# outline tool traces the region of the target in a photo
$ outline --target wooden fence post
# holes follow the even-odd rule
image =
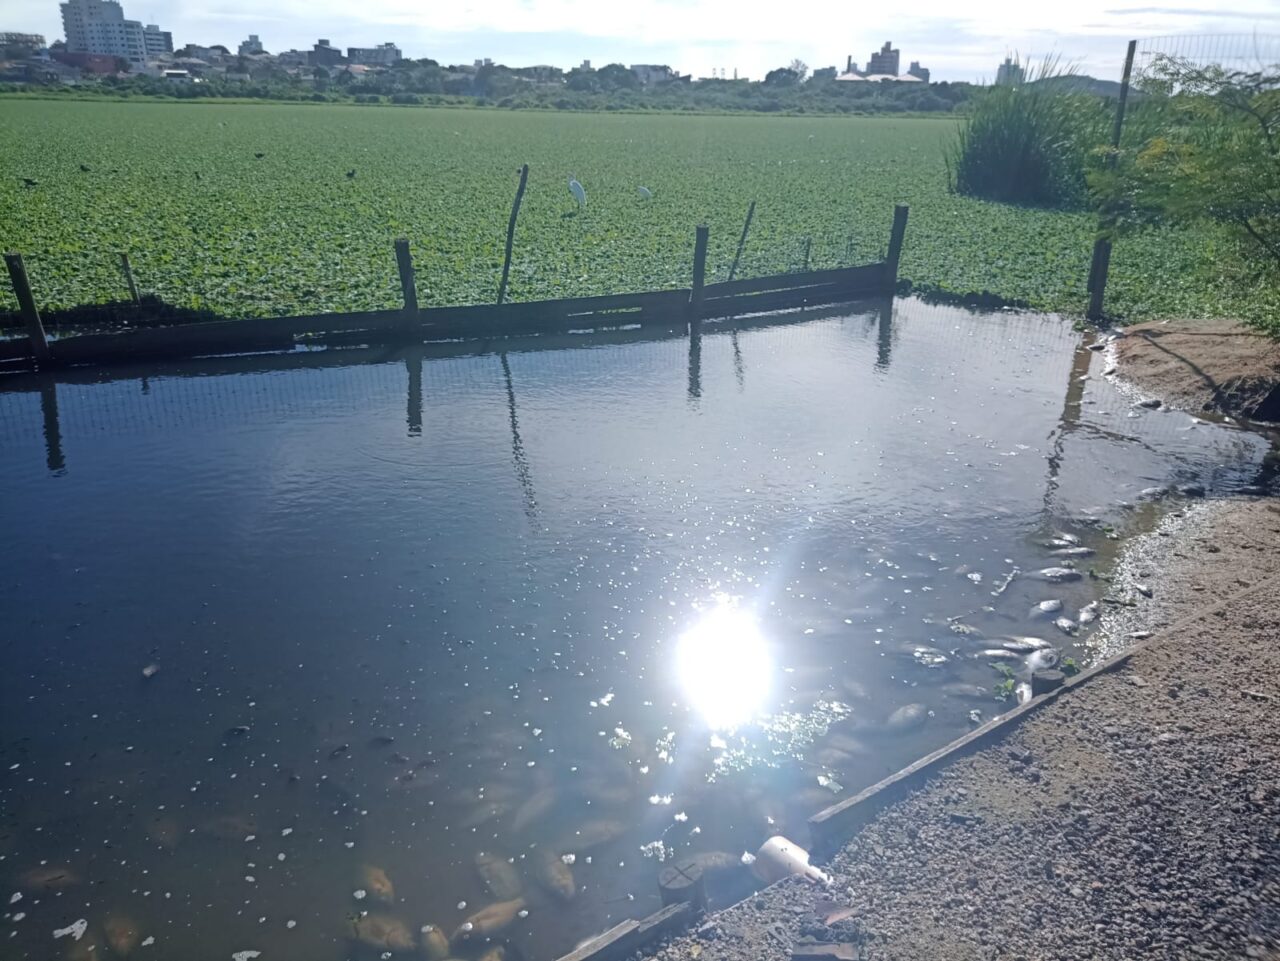
[[[697,225],[696,232],[692,286],[690,298],[691,319],[695,322],[700,321],[705,281],[706,263],[709,235],[709,229],[707,225]]]
[[[526,187],[529,168],[528,164],[524,164],[521,169],[519,182],[508,225],[506,239],[505,254],[497,302],[500,305],[504,303],[508,282],[509,270],[512,256],[514,232],[521,203]]]
[[[10,278],[19,303],[21,313],[27,328],[33,353],[38,362],[45,363],[52,359],[45,333],[31,289],[22,255],[16,252],[6,252],[4,257]]]
[[[118,256],[122,271],[127,285],[131,300],[135,305],[139,305],[141,301],[139,293],[131,267],[129,257],[127,252],[120,252]]]
[[[406,315],[415,316],[418,311],[418,305],[415,282],[414,268],[407,238],[397,238],[394,242],[395,251],[404,301],[404,311]]]
[[[1087,287],[1090,295],[1086,315],[1089,320],[1097,321],[1102,319],[1105,290],[1107,284],[1112,245],[1109,237],[1105,235],[1114,224],[1114,218],[1105,214],[1099,221],[1099,235],[1095,240],[1092,262]],[[1107,160],[1108,167],[1114,167],[1120,144],[1137,40],[1131,40],[1128,45],[1118,100],[1112,140],[1112,151]]]
[[[909,209],[907,205],[896,205],[894,209],[894,217],[886,260],[886,277],[888,292],[893,293],[896,289],[900,258],[905,235]]]
[[[736,272],[745,244],[753,217],[757,201],[753,200],[750,204],[736,251],[728,275],[728,280],[731,281],[735,278]]]

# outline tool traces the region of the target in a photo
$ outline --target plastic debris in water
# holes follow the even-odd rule
[[[755,855],[749,852],[744,851],[740,858],[741,864],[748,866],[752,865],[756,859]]]
[[[632,739],[632,735],[619,725],[615,728],[614,737],[610,738],[609,743],[612,747],[620,750],[631,744]]]
[[[54,930],[53,935],[54,939],[58,939],[68,935],[72,936],[74,941],[79,941],[86,932],[88,925],[87,919],[79,919],[68,926],[64,928]]]
[[[252,950],[238,951],[232,955],[232,961],[248,961],[261,955],[261,951]]]
[[[358,900],[364,900],[367,896],[367,892],[362,889],[358,889],[353,892],[354,899]]]
[[[576,855],[572,853],[569,853],[561,855],[561,861],[567,865],[571,865],[575,863],[576,859]]]

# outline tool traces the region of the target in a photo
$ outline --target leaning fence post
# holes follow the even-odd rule
[[[33,354],[38,362],[48,362],[51,358],[47,339],[31,289],[22,255],[16,252],[6,252],[4,258],[8,271],[30,339]]]
[[[730,282],[734,279],[739,262],[744,249],[757,201],[753,200],[750,204],[736,251],[727,278]]]
[[[504,303],[507,287],[513,248],[514,232],[522,200],[526,187],[529,169],[528,164],[524,164],[521,169],[519,182],[512,209],[507,230],[504,261],[497,301],[499,305]]]
[[[409,245],[408,238],[397,238],[394,242],[395,251],[404,301],[404,313],[409,316],[417,315],[418,309],[414,270]]]
[[[888,250],[885,261],[887,286],[890,294],[896,289],[900,257],[905,235],[905,231],[908,217],[909,207],[905,205],[896,205]]]
[[[127,252],[120,252],[118,256],[121,267],[128,289],[132,302],[136,305],[140,304],[141,300],[132,270],[128,254]]]
[[[1086,315],[1089,320],[1097,321],[1102,319],[1105,289],[1107,284],[1111,251],[1111,240],[1106,235],[1113,223],[1113,216],[1100,217],[1099,235],[1095,240],[1094,248],[1087,288],[1090,295]],[[1137,41],[1132,39],[1128,45],[1118,100],[1112,139],[1112,151],[1107,160],[1108,167],[1114,167],[1120,145],[1133,64]]]
[[[691,316],[695,322],[701,320],[701,313],[705,280],[706,263],[709,235],[709,229],[707,225],[698,225],[696,229],[696,236],[693,269],[693,276],[690,303]]]

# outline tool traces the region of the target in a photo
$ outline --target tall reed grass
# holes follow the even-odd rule
[[[1075,69],[1064,68],[1056,58],[1049,58],[1033,68],[1022,82],[991,86],[975,100],[967,122],[961,127],[945,158],[952,189],[961,194],[1002,202],[1051,207],[1079,207],[1087,203],[1088,193],[1085,179],[1086,159],[1089,152],[1107,141],[1107,102],[1093,95],[1071,92]]]

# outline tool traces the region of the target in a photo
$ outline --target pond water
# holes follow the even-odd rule
[[[1154,486],[1201,485],[1213,496],[1252,482],[1266,443],[1253,433],[1135,406],[1101,375],[1104,361],[1060,318],[1012,313],[984,315],[907,300],[685,338],[623,335],[511,342],[503,354],[466,345],[197,361],[133,372],[0,382],[0,471],[5,549],[0,564],[0,883],[5,884],[3,958],[107,957],[141,939],[157,957],[344,959],[381,953],[352,939],[357,930],[399,952],[427,924],[450,935],[478,910],[505,900],[447,953],[475,959],[500,942],[510,959],[549,960],[608,925],[658,908],[657,876],[663,856],[703,854],[717,900],[740,896],[752,883],[738,861],[776,832],[806,843],[805,817],[934,749],[1017,702],[994,698],[1004,663],[1015,682],[1026,668],[1010,637],[1034,636],[1086,664],[1091,624],[1072,637],[1053,624],[1102,595],[1117,532],[1151,522]],[[1073,565],[1080,580],[1049,584],[1031,572]],[[1045,599],[1064,602],[1047,620],[1030,614]],[[83,918],[88,930],[54,937]]]

